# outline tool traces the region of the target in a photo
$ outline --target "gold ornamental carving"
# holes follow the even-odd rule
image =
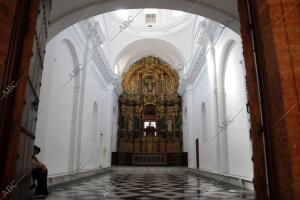
[[[141,59],[132,65],[129,69],[123,76],[122,86],[123,92],[119,99],[119,105],[120,111],[118,124],[118,151],[130,153],[178,153],[182,151],[181,97],[177,93],[178,89],[179,79],[177,72],[171,66],[160,59],[155,57],[150,56]]]

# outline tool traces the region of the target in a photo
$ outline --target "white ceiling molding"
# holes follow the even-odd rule
[[[109,64],[101,46],[101,43],[102,45],[104,38],[105,40],[104,35],[98,22],[95,21],[94,18],[92,18],[85,20],[82,22],[80,22],[80,26],[85,34],[90,36],[90,38],[92,46],[93,54],[95,63],[96,63],[99,70],[106,83],[118,89],[114,90],[117,94],[120,90],[120,76],[117,75],[113,73],[112,69]]]

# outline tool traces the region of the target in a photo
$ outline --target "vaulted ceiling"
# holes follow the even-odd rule
[[[174,46],[170,43],[164,40],[158,39],[142,39],[133,42],[130,44],[120,52],[119,56],[116,60],[118,61],[117,64],[119,68],[119,72],[123,73],[121,72],[127,71],[128,67],[139,59],[145,56],[152,56],[161,58],[163,60],[168,63],[172,66],[175,67],[181,64],[184,60],[183,56],[179,50]]]
[[[52,6],[49,31],[50,39],[58,33],[69,26],[84,19],[104,13],[120,9],[154,8],[178,10],[203,16],[211,19],[223,24],[227,24],[230,20],[231,23],[227,26],[238,33],[239,31],[239,21],[237,5],[237,0],[150,0],[81,0],[54,0]]]

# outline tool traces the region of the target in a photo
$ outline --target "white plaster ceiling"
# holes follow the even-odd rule
[[[175,10],[157,9],[158,15],[158,19],[167,23],[163,25],[159,24],[160,22],[156,23],[153,27],[150,28],[145,25],[144,16],[141,14],[136,15],[136,13],[140,13],[143,9],[134,9],[132,10],[123,10],[126,11],[136,12],[135,13],[130,15],[135,17],[133,21],[130,25],[130,26],[123,31],[125,32],[132,35],[142,37],[161,37],[169,35],[173,33],[175,33],[185,28],[192,23],[194,18],[190,16],[195,16],[188,13],[182,12],[181,16],[177,17],[173,17],[170,21],[166,20],[167,16],[167,15],[171,15],[171,13]],[[110,24],[115,23],[117,27],[125,20],[128,18],[123,19],[116,15],[117,10],[113,12],[107,13],[108,19],[112,20],[108,23]],[[162,12],[165,14],[163,17],[159,16]]]
[[[117,59],[118,62],[117,62],[119,74],[121,74],[126,71],[130,66],[141,58],[147,56],[153,56],[161,58],[163,60],[169,64],[174,68],[176,69],[176,66],[182,64],[184,60],[182,55],[180,51],[173,45],[167,41],[160,39],[156,39],[153,38],[149,39],[143,39],[137,40],[131,43],[124,48],[120,53]]]
[[[49,39],[55,36],[55,35],[69,26],[78,22],[84,19],[108,12],[120,9],[156,8],[178,10],[188,12],[206,17],[226,25],[234,31],[239,32],[239,20],[237,6],[237,0],[53,0],[50,20],[49,35]],[[227,21],[231,21],[229,25]]]

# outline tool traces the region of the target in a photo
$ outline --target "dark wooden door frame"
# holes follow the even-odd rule
[[[299,9],[297,12],[297,5],[300,6],[299,1],[286,1],[280,0],[276,1],[266,0],[239,0],[239,10],[241,21],[241,29],[246,67],[247,73],[248,91],[251,95],[249,103],[249,107],[251,112],[251,117],[255,116],[255,119],[251,119],[251,133],[253,144],[254,176],[254,183],[258,199],[270,199],[274,200],[281,199],[297,199],[297,194],[299,198],[299,182],[294,180],[299,180],[299,155],[297,160],[296,146],[300,146],[296,136],[299,125],[293,120],[299,116],[299,110],[294,109],[292,116],[285,120],[290,108],[285,108],[284,104],[292,102],[293,98],[296,99],[298,94],[293,90],[297,83],[294,79],[298,77],[299,73],[286,73],[290,70],[295,70],[296,67],[285,61],[289,59],[293,60],[293,57],[287,57],[291,54],[281,51],[283,50],[292,52],[296,54],[298,48],[288,49],[290,41],[296,43],[298,39],[290,40],[287,37],[296,32],[285,32],[280,30],[286,30],[290,28],[291,24],[286,22],[294,22],[295,30],[299,30],[299,26],[296,22],[297,15],[299,18]],[[254,84],[257,86],[259,93],[255,94]],[[286,94],[287,87],[294,88]],[[279,36],[283,35],[284,40]],[[259,150],[263,151],[261,153],[257,152]],[[289,148],[292,146],[295,150]],[[262,169],[266,169],[265,173]]]
[[[1,58],[1,62],[4,62],[4,66],[1,70],[4,74],[3,79],[0,84],[1,86],[1,91],[4,91],[12,82],[17,83],[17,87],[5,98],[4,97],[0,103],[0,118],[1,122],[0,127],[1,134],[0,135],[0,154],[1,186],[13,178],[14,174],[13,171],[15,167],[13,163],[17,160],[17,155],[14,149],[18,149],[18,135],[22,114],[22,108],[25,89],[24,87],[26,82],[28,71],[29,63],[32,47],[35,31],[35,22],[37,15],[37,11],[39,4],[39,0],[13,0],[14,5],[4,2],[1,3],[3,7],[8,5],[8,9],[14,10],[11,17],[13,21],[12,27],[6,27],[11,29],[11,33],[10,40],[8,42],[9,49],[6,57]],[[1,30],[1,34],[2,34],[8,30]],[[2,175],[6,170],[5,177]]]
[[[260,138],[263,142],[264,149],[263,149],[266,153],[264,167],[266,170],[264,180],[265,178],[265,182],[266,194],[264,197],[270,199],[276,199],[274,193],[277,189],[276,188],[275,173],[274,174],[275,165],[272,164],[273,156],[274,154],[270,151],[269,134],[271,130],[269,124],[270,124],[268,112],[267,86],[265,77],[265,73],[264,68],[265,68],[265,64],[262,58],[262,54],[261,47],[262,49],[260,38],[258,32],[258,26],[253,25],[257,19],[256,13],[257,11],[256,2],[247,0],[248,19],[248,23],[252,41],[253,58],[256,62],[255,68],[257,81],[261,104],[260,108],[261,110],[261,114],[260,133],[262,137]]]
[[[19,181],[19,186],[26,178],[30,178],[30,172],[28,173],[21,180],[20,177],[16,177],[16,164],[18,157],[20,131],[26,87],[33,44],[36,22],[38,13],[38,9],[40,4],[40,0],[13,0],[9,1],[1,1],[0,5],[1,11],[7,11],[0,14],[5,17],[4,24],[8,26],[1,26],[0,31],[1,36],[8,36],[4,34],[10,33],[8,41],[1,41],[6,48],[1,50],[6,54],[1,56],[1,60],[4,64],[1,68],[1,77],[4,78],[0,81],[1,93],[8,88],[6,87],[13,83],[16,87],[13,88],[6,97],[1,99],[0,104],[0,164],[0,191],[3,191],[14,182]],[[7,21],[11,21],[11,24],[6,24]],[[1,192],[1,199],[3,197]],[[10,195],[14,193],[11,191]],[[31,149],[33,147],[27,147]]]
[[[199,169],[200,165],[199,164],[200,160],[199,162],[199,140],[198,138],[195,140],[196,146],[195,145],[196,149],[195,148],[196,152],[196,168]]]
[[[238,0],[239,11],[240,17],[241,31],[241,35],[243,43],[243,53],[245,61],[246,73],[247,88],[249,97],[248,98],[247,108],[250,113],[250,117],[251,125],[250,135],[252,142],[253,155],[252,159],[254,163],[254,179],[253,181],[257,199],[262,200],[269,199],[268,195],[269,191],[268,185],[266,160],[269,155],[264,153],[266,148],[265,143],[264,132],[269,130],[263,130],[263,116],[265,112],[263,108],[264,104],[259,103],[264,99],[261,93],[262,90],[261,85],[263,80],[260,73],[258,73],[258,66],[259,62],[258,61],[256,49],[253,42],[254,31],[253,30],[255,27],[251,20],[252,15],[249,9],[248,0]]]

